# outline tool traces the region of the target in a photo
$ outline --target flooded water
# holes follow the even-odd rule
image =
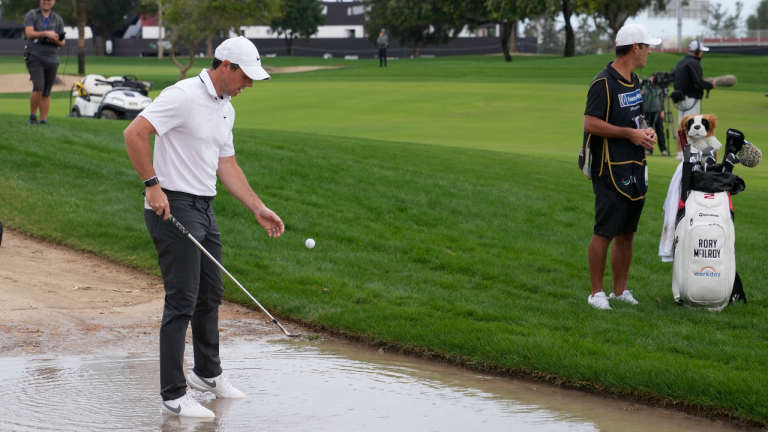
[[[249,397],[238,400],[217,400],[211,394],[191,391],[202,404],[215,412],[218,417],[211,421],[188,420],[160,413],[158,360],[155,354],[136,354],[119,357],[0,358],[0,379],[5,384],[0,396],[0,430],[27,431],[53,430],[62,431],[133,430],[190,431],[464,431],[718,431],[735,430],[725,425],[671,411],[654,409],[628,402],[615,401],[574,391],[562,390],[527,382],[487,376],[431,362],[380,352],[353,344],[333,341],[318,343],[279,340],[273,341],[240,342],[222,347],[223,365],[231,381]]]

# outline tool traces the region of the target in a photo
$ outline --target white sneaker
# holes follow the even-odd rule
[[[227,378],[223,373],[217,377],[211,378],[202,378],[198,376],[193,372],[190,372],[186,379],[189,386],[197,390],[204,392],[208,391],[214,393],[217,397],[224,398],[246,398],[245,394],[233,387]]]
[[[598,309],[606,310],[611,309],[610,305],[606,296],[604,292],[600,292],[593,295],[588,296],[588,304]]]
[[[164,401],[162,404],[162,411],[165,413],[174,414],[180,416],[198,418],[215,418],[215,414],[211,411],[201,405],[188,394],[174,400]]]
[[[615,296],[612,292],[610,295],[609,299],[616,299],[627,302],[631,304],[636,305],[638,304],[638,302],[632,295],[630,291],[625,289],[621,296]]]

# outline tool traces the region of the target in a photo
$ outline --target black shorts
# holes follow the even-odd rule
[[[42,61],[37,57],[33,55],[29,55],[26,61],[27,68],[30,74],[30,79],[33,84],[33,92],[42,91],[44,97],[50,96],[52,87],[56,77],[59,64]]]
[[[618,192],[608,176],[592,179],[593,190],[595,194],[595,219],[594,234],[612,238],[622,234],[636,232],[645,202],[645,198],[633,201]]]

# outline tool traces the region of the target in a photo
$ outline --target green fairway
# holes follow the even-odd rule
[[[286,234],[279,239],[268,239],[249,213],[220,186],[214,205],[223,234],[225,266],[267,307],[281,315],[412,352],[433,353],[480,368],[523,373],[580,388],[633,396],[648,401],[693,406],[768,425],[768,339],[768,298],[764,271],[768,182],[765,167],[737,168],[748,188],[735,198],[737,263],[749,301],[714,313],[679,308],[671,298],[672,264],[661,263],[657,255],[662,222],[661,209],[676,161],[658,156],[650,158],[650,191],[638,232],[629,285],[641,305],[614,304],[612,311],[597,311],[587,305],[589,290],[586,255],[594,218],[593,190],[576,168],[587,86],[609,57],[595,56],[575,58],[517,57],[511,66],[494,57],[392,61],[388,70],[380,70],[370,61],[347,62],[344,69],[276,76],[233,99],[237,112],[235,138],[238,160],[262,199],[286,221]],[[26,95],[0,95],[0,219],[5,225],[157,273],[157,259],[142,218],[142,187],[126,155],[122,135],[126,122],[63,118],[67,103],[55,99],[51,126],[25,126]],[[720,117],[718,135],[723,143],[727,127],[741,128],[759,147],[768,148],[767,104],[757,71],[768,62],[764,58],[709,56],[703,66],[724,75],[736,63],[742,82],[734,89],[716,89],[703,106]],[[160,82],[172,82],[175,69],[152,59],[101,59],[92,61],[89,72],[111,74],[137,73],[131,65]],[[323,59],[274,59],[274,65],[327,64]],[[661,71],[671,68],[680,56],[653,54]],[[247,298],[227,282],[227,298],[247,304]],[[0,62],[0,73],[19,72],[7,58]],[[318,241],[314,250],[303,247],[307,237]]]

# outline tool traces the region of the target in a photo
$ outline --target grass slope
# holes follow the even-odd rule
[[[575,164],[525,155],[302,133],[241,128],[235,131],[239,162],[262,198],[286,221],[286,235],[277,240],[268,239],[243,207],[221,188],[215,203],[225,245],[224,264],[265,306],[285,316],[385,342],[457,356],[500,369],[535,372],[557,377],[571,384],[648,396],[676,403],[687,403],[768,424],[768,380],[763,370],[768,362],[766,274],[765,192],[749,189],[735,198],[738,264],[751,303],[729,307],[719,314],[683,309],[673,304],[670,287],[671,265],[660,263],[656,255],[661,222],[660,210],[670,175],[652,176],[650,194],[638,233],[629,284],[642,304],[636,307],[616,303],[610,314],[587,307],[586,245],[591,235],[593,197],[588,182],[577,173]],[[10,226],[157,273],[156,257],[142,219],[141,185],[129,163],[122,140],[123,123],[63,118],[48,127],[27,128],[20,116],[0,115],[0,207],[0,220]],[[247,302],[235,287],[227,283],[227,298]],[[309,236],[318,242],[312,251],[302,245]]]

